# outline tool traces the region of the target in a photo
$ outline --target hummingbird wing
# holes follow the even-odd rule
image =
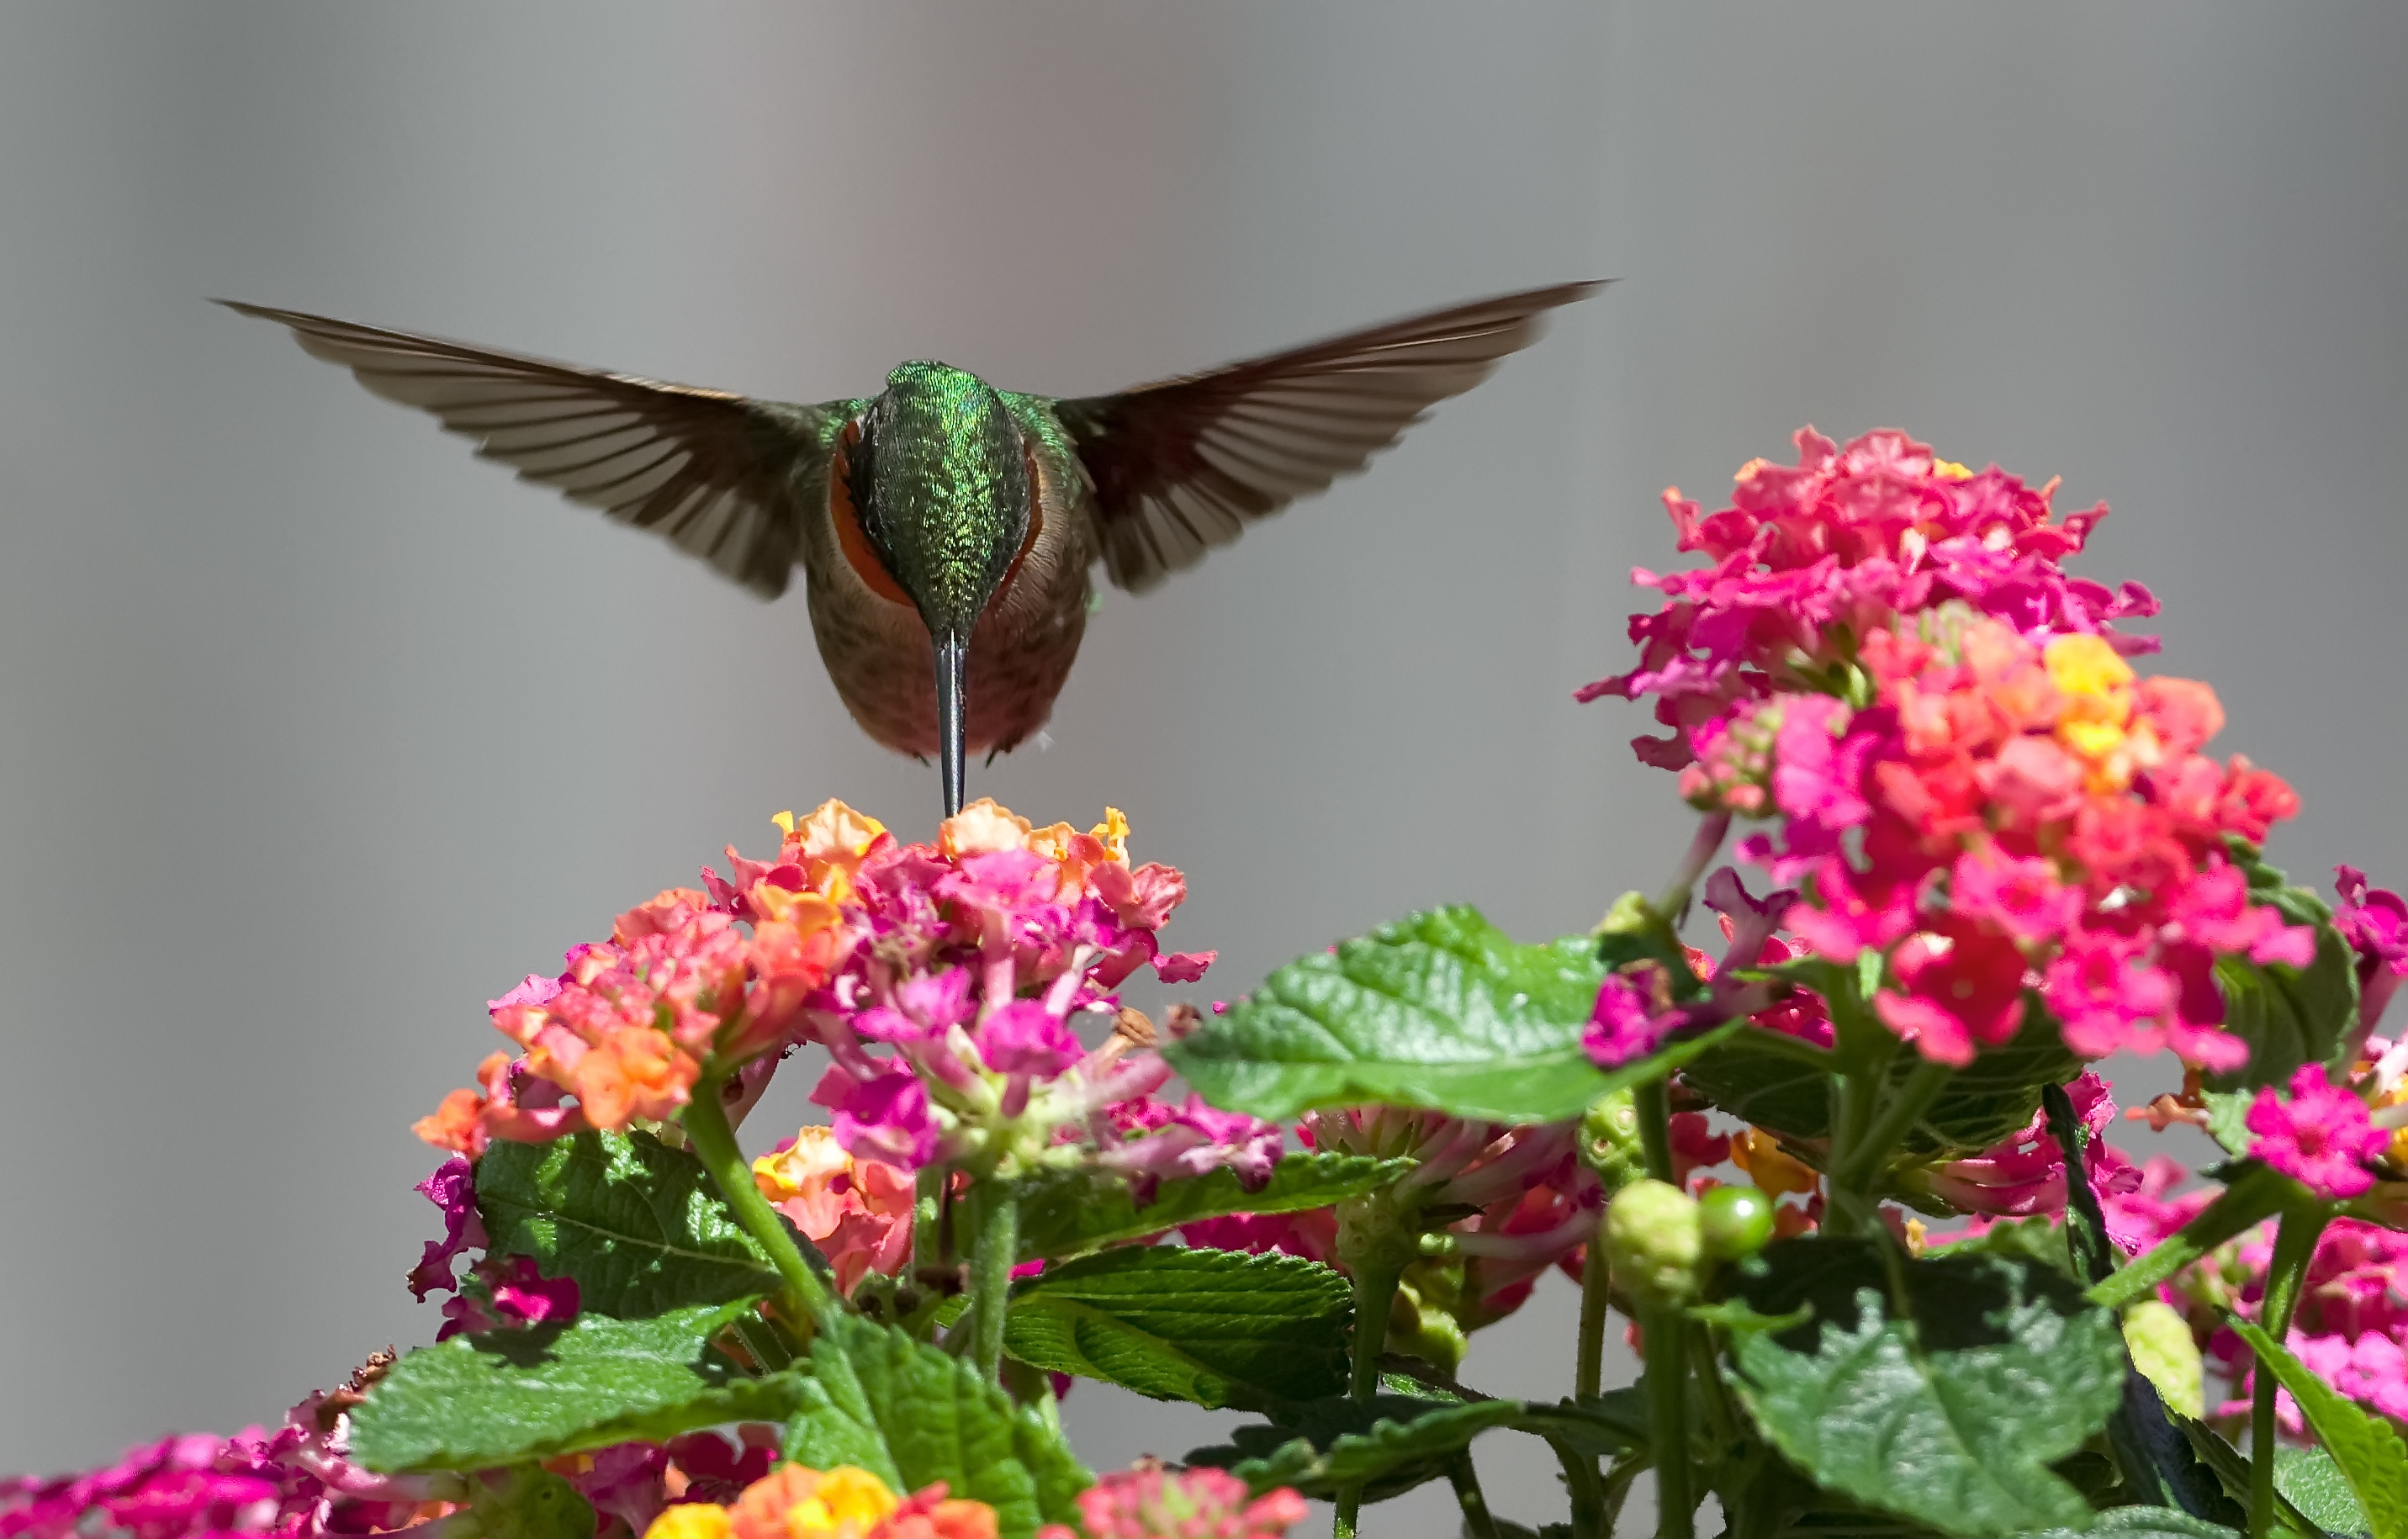
[[[281,322],[310,355],[347,367],[371,392],[436,415],[445,428],[478,441],[478,455],[514,466],[522,478],[549,486],[618,521],[653,531],[767,599],[782,593],[800,549],[803,516],[845,417],[840,406],[793,406],[598,370],[293,311],[220,301],[239,313]]]
[[[1295,349],[1107,396],[1060,400],[1054,406],[1093,482],[1095,532],[1112,583],[1140,592],[1239,537],[1247,522],[1276,513],[1296,498],[1322,492],[1338,477],[1362,471],[1372,454],[1390,446],[1433,405],[1476,386],[1506,356],[1537,339],[1543,312],[1585,297],[1600,284],[1582,281],[1501,296],[1345,335]]]

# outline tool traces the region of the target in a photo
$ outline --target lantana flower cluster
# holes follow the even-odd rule
[[[1682,548],[1709,555],[1708,569],[1634,579],[1667,595],[1663,609],[1632,620],[1642,664],[1582,693],[1652,699],[1672,735],[1636,743],[1642,761],[1681,771],[1683,791],[1700,809],[1781,822],[1742,844],[1742,855],[1812,890],[1783,922],[1813,952],[1844,963],[1870,948],[1886,954],[1888,978],[1870,1006],[1887,1027],[1933,1061],[1960,1065],[2022,1026],[2028,980],[2062,1023],[2066,1043],[2085,1057],[2167,1048],[2211,1071],[2238,1067],[2248,1049],[2227,1032],[2212,968],[2220,956],[2305,964],[2314,937],[2252,902],[2229,842],[2257,843],[2298,805],[2286,784],[2238,756],[2219,763],[2201,751],[2224,720],[2206,684],[2136,675],[2128,659],[2155,648],[2108,627],[2157,607],[2138,583],[2115,592],[2061,571],[2105,507],[2052,521],[2049,496],[1994,467],[1975,475],[1899,433],[1870,433],[1842,448],[1806,429],[1799,434],[1799,463],[1743,467],[1732,506],[1711,515],[1667,492]]]
[[[1140,966],[1173,983],[1200,978],[1212,954],[1164,953],[1155,937],[1186,891],[1175,868],[1129,864],[1126,820],[1116,811],[1083,834],[1065,823],[1040,829],[984,799],[944,822],[934,844],[901,844],[876,820],[832,801],[800,820],[781,814],[780,850],[762,862],[727,850],[728,873],[705,870],[703,890],[672,889],[619,917],[609,940],[574,948],[558,977],[533,976],[491,1005],[494,1024],[526,1051],[488,1060],[478,1090],[457,1090],[418,1130],[428,1141],[473,1158],[492,1137],[539,1141],[584,1127],[620,1129],[673,1116],[706,1072],[738,1075],[732,1094],[748,1105],[781,1055],[809,1042],[832,1059],[811,1097],[833,1113],[828,1134],[806,1134],[759,1172],[773,1201],[796,1204],[805,1233],[837,1242],[881,1270],[897,1262],[904,1188],[893,1176],[862,1176],[859,1162],[875,1161],[906,1177],[928,1166],[1010,1178],[1078,1165],[1121,1176],[1142,1196],[1159,1179],[1231,1166],[1251,1185],[1267,1180],[1283,1141],[1278,1128],[1203,1105],[1155,1101],[1171,1071],[1149,1046],[1151,1026],[1123,1017],[1114,990]],[[1082,1021],[1103,1039],[1090,1049],[1078,1035]]]

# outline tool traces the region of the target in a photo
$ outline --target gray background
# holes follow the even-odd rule
[[[432,1162],[405,1130],[495,1045],[480,1003],[730,842],[764,848],[771,812],[836,795],[924,832],[935,777],[858,737],[817,666],[799,597],[762,607],[660,548],[523,487],[205,294],[314,308],[696,382],[807,400],[869,390],[897,358],[936,354],[1023,390],[1092,392],[1498,289],[1610,273],[1625,280],[1374,467],[1146,600],[1107,602],[1041,751],[972,781],[1040,819],[1128,809],[1140,855],[1184,865],[1196,893],[1171,936],[1223,951],[1217,991],[1412,905],[1468,898],[1527,937],[1584,926],[1620,888],[1658,880],[1687,828],[1666,777],[1629,761],[1640,711],[1567,695],[1624,663],[1628,565],[1675,563],[1658,489],[1712,496],[1804,420],[1841,435],[1888,423],[2116,508],[2080,570],[2149,581],[2167,603],[2165,670],[2213,680],[2232,717],[2224,743],[2288,775],[2310,806],[2272,852],[2316,879],[2338,858],[2408,879],[2399,803],[2402,430],[2408,397],[2408,12],[2395,6],[935,7],[123,5],[0,4],[0,1469],[87,1464],[170,1427],[237,1427],[435,1323],[399,1287],[434,1215],[408,1188]],[[1496,1390],[1560,1391],[1572,1291],[1558,1281],[1478,1350],[1468,1375]],[[1096,1462],[1182,1449],[1226,1421],[1082,1388],[1068,1415]],[[1555,1507],[1546,1463],[1498,1444],[1491,1495],[1526,1521]],[[1449,1528],[1443,1502],[1398,1512],[1393,1533]],[[767,1116],[799,1115],[803,1074]]]

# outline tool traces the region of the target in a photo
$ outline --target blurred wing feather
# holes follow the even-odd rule
[[[1502,358],[1536,340],[1544,312],[1588,295],[1598,284],[1574,283],[1508,295],[1390,323],[1281,353],[1108,396],[1063,400],[1054,404],[1094,485],[1095,533],[1113,584],[1141,591],[1239,537],[1246,525],[1365,467],[1370,456],[1395,443],[1429,407],[1481,382]]]
[[[652,380],[301,313],[228,302],[228,308],[284,324],[311,356],[349,368],[370,392],[437,416],[445,428],[477,441],[478,452],[623,523],[652,531],[766,598],[782,592],[801,547],[801,519],[811,477],[824,477],[838,413],[827,408],[755,402],[731,393]]]

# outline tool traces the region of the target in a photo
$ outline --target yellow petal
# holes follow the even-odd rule
[[[665,1508],[645,1530],[644,1539],[731,1539],[734,1528],[727,1510],[715,1504],[696,1502],[677,1503]]]

